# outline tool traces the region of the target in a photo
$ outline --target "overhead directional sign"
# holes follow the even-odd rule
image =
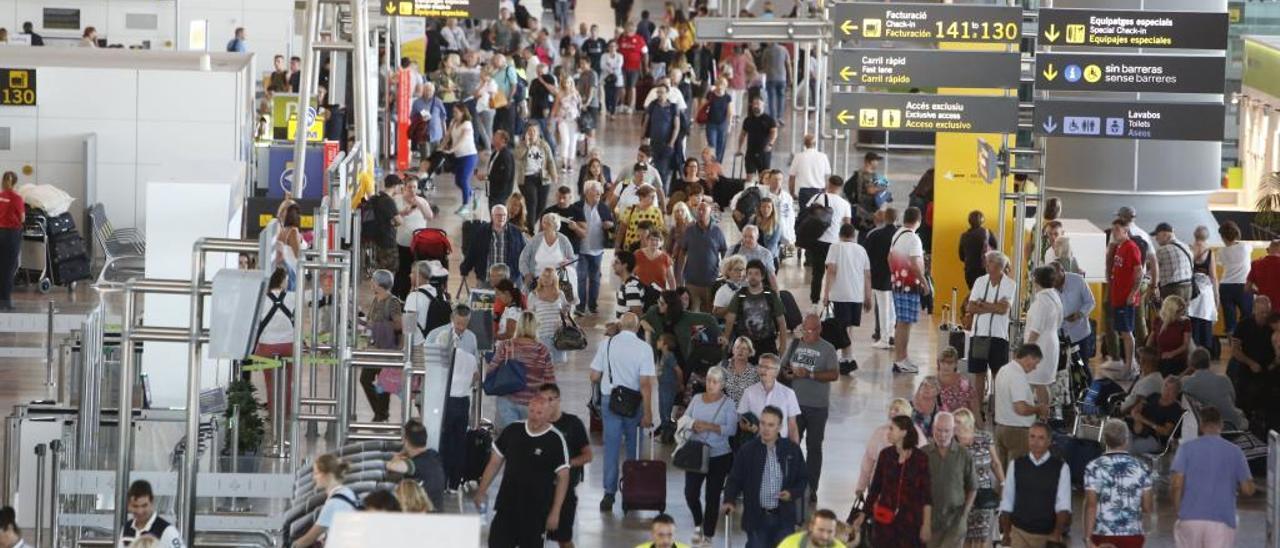
[[[851,2],[831,4],[830,12],[837,38],[843,40],[884,40],[895,41],[1015,43],[1021,40],[1023,12],[1021,7],[977,5]]]
[[[1224,136],[1225,106],[1220,103],[1168,103],[1097,101],[1072,101],[1040,100],[1035,102],[1034,132],[1045,137],[1075,137],[1151,140],[1222,141]]]
[[[1224,93],[1225,79],[1225,59],[1220,56],[1183,56],[1150,54],[1138,55],[1114,54],[1038,53],[1036,57],[1036,88],[1041,90],[1105,91],[1192,93]]]
[[[1228,13],[1195,12],[1041,8],[1039,12],[1040,44],[1050,46],[1071,46],[1226,50],[1228,41]]]
[[[1010,133],[1017,130],[1018,102],[1017,97],[989,96],[955,96],[881,93],[833,93],[831,103],[834,129],[872,129],[901,131],[942,132]]]
[[[380,0],[382,15],[392,16],[479,19],[497,19],[499,15],[499,2],[495,0]]]
[[[1021,77],[1020,53],[1014,52],[956,51],[934,50],[898,50],[867,48],[833,50],[831,71],[833,84],[880,86],[1008,88],[1017,87]]]

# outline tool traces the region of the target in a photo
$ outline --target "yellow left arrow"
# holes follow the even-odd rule
[[[852,77],[856,76],[857,72],[852,69],[848,66],[844,66],[840,71],[840,75],[842,79],[846,82],[850,81]]]
[[[849,120],[854,117],[850,114],[848,110],[842,110],[837,114],[837,119],[840,124],[848,124]]]
[[[845,20],[841,25],[841,29],[843,33],[848,34],[852,34],[854,30],[858,27],[852,23],[854,22],[850,20]]]

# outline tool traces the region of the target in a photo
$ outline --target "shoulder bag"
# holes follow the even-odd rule
[[[513,394],[522,390],[527,386],[527,366],[517,359],[508,356],[498,367],[493,374],[485,376],[483,383],[483,388],[486,395],[501,396]],[[507,342],[508,349],[512,343]]]
[[[616,384],[612,375],[611,346],[614,337],[610,337],[606,350],[606,360],[609,378],[612,387],[609,397],[608,405],[611,412],[625,418],[631,418],[637,415],[643,402],[643,397],[640,391]]]
[[[672,456],[672,465],[685,471],[703,474],[707,474],[709,470],[710,446],[704,442],[691,437],[675,450]],[[711,422],[715,422],[728,398],[722,395],[720,404],[712,418]]]
[[[994,337],[992,331],[995,313],[988,313],[989,320],[988,325],[988,335],[984,336],[977,336],[976,331],[970,342],[970,359],[988,361],[992,349],[992,345]],[[988,278],[987,285],[984,291],[982,302],[986,303],[987,296],[991,288],[990,278]],[[997,286],[997,291],[995,299],[998,301],[999,295],[999,289]]]
[[[1172,282],[1172,284],[1189,283],[1191,288],[1191,299],[1186,303],[1189,307],[1190,302],[1200,297],[1200,291],[1198,286],[1195,282],[1195,262],[1189,251],[1176,243],[1171,243],[1171,245],[1178,249],[1188,259],[1190,272],[1192,272],[1192,276],[1189,280],[1176,282]]]
[[[562,311],[561,314],[561,325],[554,334],[553,345],[557,350],[569,351],[570,350],[581,350],[587,348],[587,341],[585,335],[570,315],[566,314]]]
[[[905,477],[905,462],[900,465],[900,473],[896,501],[895,500],[896,507],[891,509],[886,505],[877,500],[872,509],[872,517],[875,523],[882,525],[889,525],[893,523],[901,506],[901,500],[903,481]]]

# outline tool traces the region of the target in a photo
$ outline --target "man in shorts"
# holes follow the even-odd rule
[[[1112,225],[1112,249],[1109,254],[1108,276],[1107,280],[1110,291],[1109,302],[1112,314],[1112,325],[1119,337],[1122,346],[1121,354],[1126,370],[1132,371],[1135,345],[1134,332],[1137,314],[1137,307],[1140,302],[1140,289],[1143,272],[1142,254],[1140,248],[1133,240],[1130,234],[1128,224],[1121,219],[1116,219]]]
[[[648,49],[646,40],[641,36],[637,34],[634,24],[626,27],[622,35],[617,38],[617,47],[623,58],[624,99],[619,109],[620,113],[629,113],[634,112],[635,98],[635,88],[644,67],[644,61]]]
[[[742,131],[740,135],[738,146],[738,151],[745,151],[744,159],[745,171],[749,179],[771,168],[771,161],[774,144],[778,136],[778,127],[774,118],[764,112],[764,98],[756,96],[752,99],[749,113],[742,122]]]

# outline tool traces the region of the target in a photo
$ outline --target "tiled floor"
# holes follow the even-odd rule
[[[843,377],[832,386],[832,409],[825,442],[826,459],[819,496],[820,505],[844,516],[854,499],[853,489],[866,439],[874,428],[883,423],[888,400],[901,396],[909,397],[919,379],[933,369],[928,367],[918,375],[891,374],[889,352],[870,349],[870,327],[864,326],[856,331],[855,354],[862,368],[854,375]],[[622,514],[620,510],[603,514],[595,508],[601,496],[601,450],[599,437],[593,440],[598,462],[589,466],[586,481],[578,487],[577,542],[579,546],[631,546],[646,539],[650,512]],[[591,347],[572,354],[568,363],[557,371],[557,381],[564,391],[565,410],[585,418],[589,386],[588,365],[601,334],[601,318],[587,318],[581,323],[591,336]],[[0,368],[0,409],[7,409],[17,403],[45,397],[43,362],[34,359],[2,358]],[[628,116],[605,121],[599,135],[606,162],[617,172],[632,159],[639,140],[639,116]],[[890,154],[889,173],[896,196],[904,197],[921,172],[931,164],[931,157],[923,153]],[[1263,495],[1241,502],[1238,546],[1262,546],[1264,541]],[[677,520],[680,539],[687,540],[692,529],[690,514],[683,500],[683,473],[672,470],[667,477],[668,512]],[[1167,492],[1162,489],[1157,499],[1157,512],[1148,519],[1150,546],[1172,546],[1173,518]],[[935,328],[925,322],[914,329],[911,357],[918,364],[932,364]],[[786,261],[779,274],[782,283],[803,300],[807,292],[807,273],[792,260]],[[446,176],[432,200],[444,212],[455,210],[460,194]],[[580,0],[581,17],[603,18],[611,15],[604,0]],[[42,343],[37,335],[1,335],[6,343],[36,346]],[[445,213],[434,224],[455,233],[462,219]],[[601,316],[611,313],[614,280],[606,280]],[[33,293],[22,293],[19,298],[37,308],[44,298]],[[695,131],[688,148],[693,153],[704,143],[701,133]],[[1075,517],[1073,545],[1082,545],[1079,535],[1082,519]],[[93,292],[81,289],[74,296],[77,301],[87,301]],[[362,396],[358,403],[362,418],[369,418]],[[1075,510],[1083,510],[1081,495],[1073,496]],[[659,458],[666,458],[671,447],[658,446]],[[775,156],[776,165],[782,165],[787,158],[785,151]],[[739,547],[745,540],[738,531],[732,544]],[[66,293],[54,291],[53,297],[63,301],[69,299]],[[790,143],[789,127],[778,142]],[[658,13],[657,2],[645,2],[645,6]],[[725,232],[735,241],[737,232],[730,228]],[[492,405],[486,405],[486,416],[492,416]]]

